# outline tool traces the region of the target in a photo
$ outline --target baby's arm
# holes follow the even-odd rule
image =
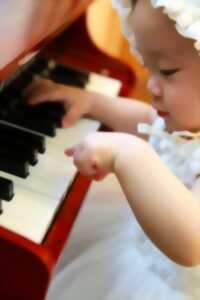
[[[129,147],[121,153],[116,160],[115,167],[115,173],[118,178],[123,190],[134,213],[137,219],[148,236],[157,246],[162,251],[173,260],[180,264],[188,266],[200,264],[200,205],[198,200],[169,170],[161,161],[159,157],[149,145],[143,141]]]
[[[134,99],[130,99],[119,97],[117,99],[100,94],[96,93],[91,95],[92,99],[92,105],[89,112],[89,116],[111,128],[115,131],[122,132],[132,133],[137,134],[137,126],[139,122],[145,122],[151,124],[155,117],[155,112],[152,107],[148,104]]]
[[[59,101],[63,102],[66,108],[66,114],[63,120],[63,126],[66,127],[73,125],[79,118],[86,115],[97,120],[116,131],[119,131],[133,133],[137,134],[137,122],[143,122],[152,123],[154,115],[153,110],[150,105],[143,103],[140,101],[129,99],[123,99],[119,97],[116,99],[98,93],[90,92],[77,88],[59,84],[57,84],[49,80],[43,79],[38,79],[27,89],[27,95],[28,101],[32,104],[36,104],[47,101]]]
[[[74,162],[81,173],[97,180],[101,179],[110,172],[114,172],[118,179],[126,196],[132,210],[140,224],[149,237],[156,245],[162,251],[169,257],[177,263],[188,266],[200,264],[200,206],[198,201],[193,195],[168,169],[162,162],[159,157],[147,142],[133,135],[121,133],[100,133],[90,135],[80,144],[66,151],[66,154],[73,156]]]

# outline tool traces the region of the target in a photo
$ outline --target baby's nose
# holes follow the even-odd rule
[[[151,93],[155,96],[160,97],[161,95],[161,87],[158,81],[155,76],[150,76],[150,77],[147,83],[147,87],[150,92]]]

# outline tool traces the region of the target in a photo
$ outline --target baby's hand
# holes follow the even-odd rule
[[[54,102],[55,101],[59,102],[63,102],[66,112],[65,116],[63,117],[62,124],[63,127],[68,127],[72,125],[84,115],[89,113],[92,104],[92,100],[91,93],[78,88],[73,87],[55,83],[47,79],[37,78],[26,90],[26,94],[27,100],[31,105],[35,105],[43,102],[50,101]]]
[[[65,151],[66,155],[73,157],[74,163],[80,172],[82,174],[90,177],[95,180],[100,180],[104,178],[108,174],[111,172],[114,172],[114,167],[117,156],[120,152],[125,150],[131,144],[134,138],[132,135],[121,133],[114,133],[98,132],[89,135],[79,144]]]

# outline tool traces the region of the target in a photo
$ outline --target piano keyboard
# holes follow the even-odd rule
[[[81,119],[72,127],[65,129],[57,128],[55,137],[45,136],[46,146],[46,150],[44,154],[38,152],[38,162],[35,166],[30,164],[29,169],[30,175],[26,178],[22,178],[4,171],[0,171],[0,176],[13,181],[14,183],[14,197],[10,202],[3,201],[3,214],[0,215],[0,225],[36,243],[42,242],[55,215],[61,204],[64,197],[77,173],[77,171],[73,164],[72,159],[64,155],[64,150],[69,147],[77,143],[86,135],[97,130],[100,126],[99,122],[87,119]],[[85,87],[88,90],[101,92],[105,94],[113,96],[119,93],[121,85],[119,81],[95,74],[91,73],[88,81]],[[20,128],[20,126],[11,124],[6,121],[0,121],[0,125],[5,124],[17,128],[20,132],[21,130],[30,131],[24,128]]]

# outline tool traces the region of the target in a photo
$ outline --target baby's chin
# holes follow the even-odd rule
[[[166,117],[168,118],[165,118],[165,128],[167,132],[171,133],[175,131],[178,131],[189,130],[185,128],[179,124],[178,124],[170,118]]]
[[[175,131],[185,131],[196,132],[200,132],[200,124],[198,128],[194,127],[193,128],[190,126],[184,125],[186,126],[178,124],[170,119],[166,118],[165,121],[165,130],[170,133],[174,132]]]
[[[176,130],[174,129],[175,127],[172,123],[170,119],[169,121],[169,117],[163,117],[163,118],[165,122],[165,130],[170,133],[171,133]]]

